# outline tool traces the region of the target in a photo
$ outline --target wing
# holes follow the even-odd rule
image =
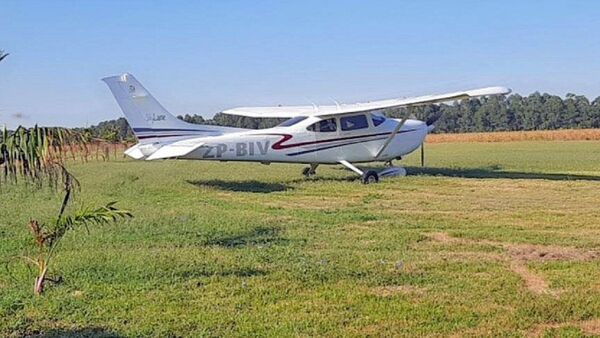
[[[226,114],[250,117],[269,118],[290,118],[298,116],[322,116],[344,114],[403,107],[425,105],[485,96],[502,95],[510,94],[511,90],[505,87],[489,87],[479,89],[436,95],[430,95],[417,97],[385,100],[363,103],[347,104],[343,104],[332,106],[288,106],[266,107],[242,107],[223,111],[222,113]]]

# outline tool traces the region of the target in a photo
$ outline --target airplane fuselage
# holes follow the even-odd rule
[[[277,127],[259,130],[244,131],[206,138],[206,143],[192,152],[180,158],[198,160],[239,161],[251,161],[267,163],[274,162],[286,162],[336,164],[343,160],[357,163],[375,161],[385,161],[406,155],[418,148],[422,143],[427,135],[428,129],[424,122],[416,120],[407,120],[383,153],[376,157],[379,150],[400,121],[396,119],[387,119],[377,127],[371,123],[365,128],[343,131],[338,127],[336,131],[324,132],[306,131],[306,127],[319,120],[307,118],[303,123],[287,127]]]

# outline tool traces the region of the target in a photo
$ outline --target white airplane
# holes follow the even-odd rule
[[[318,164],[341,164],[360,175],[364,184],[378,182],[380,177],[402,175],[407,172],[402,168],[392,167],[378,172],[373,170],[364,171],[351,164],[378,161],[390,163],[414,151],[424,142],[426,136],[433,128],[432,122],[428,123],[406,117],[399,119],[386,118],[383,113],[386,109],[432,104],[478,97],[509,94],[511,89],[503,87],[492,87],[445,94],[386,100],[352,104],[339,104],[328,106],[290,106],[238,108],[222,111],[226,114],[258,118],[289,118],[284,123],[272,128],[258,130],[186,123],[172,115],[130,74],[126,74],[104,78],[104,82],[108,85],[139,142],[124,152],[134,159],[156,160],[161,159],[180,159],[259,162],[266,165],[275,162],[310,164],[302,171],[306,177],[315,175]]]

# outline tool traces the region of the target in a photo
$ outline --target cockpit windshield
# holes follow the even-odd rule
[[[289,127],[294,125],[306,119],[308,117],[304,116],[298,116],[287,120],[278,125],[278,127]]]

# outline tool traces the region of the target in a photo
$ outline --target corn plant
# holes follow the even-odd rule
[[[131,217],[131,213],[125,210],[117,209],[114,202],[95,209],[85,208],[69,213],[66,208],[73,199],[73,195],[79,188],[79,182],[67,169],[65,164],[68,159],[76,160],[76,153],[83,153],[82,149],[86,149],[85,137],[78,133],[64,128],[42,128],[37,126],[28,129],[21,127],[12,132],[8,131],[5,126],[0,135],[0,189],[2,184],[17,184],[22,183],[30,187],[39,188],[48,186],[62,193],[62,200],[57,217],[44,224],[32,219],[28,225],[35,240],[37,252],[33,257],[25,256],[19,257],[38,267],[38,273],[35,280],[34,293],[41,294],[44,290],[46,281],[51,280],[48,276],[49,267],[56,250],[64,235],[70,231],[82,227],[87,229],[92,225],[103,225],[124,218]]]

